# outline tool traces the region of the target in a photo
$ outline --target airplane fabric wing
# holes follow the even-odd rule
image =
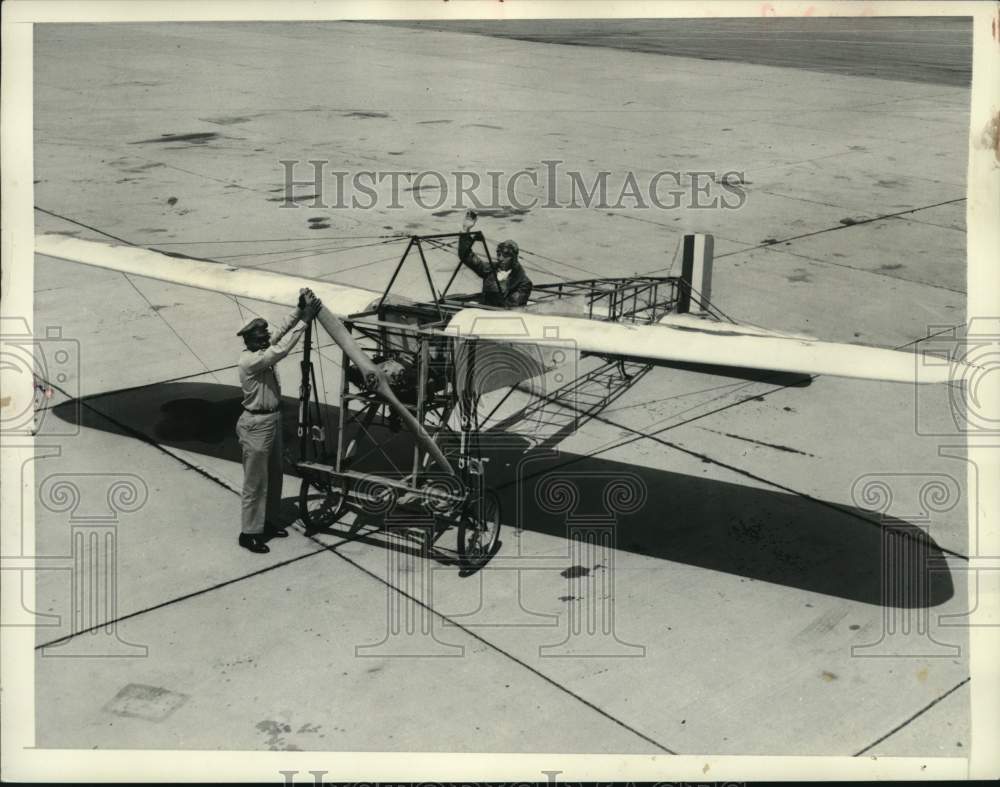
[[[920,364],[920,357],[911,353],[865,346],[821,341],[792,335],[770,334],[758,328],[750,331],[729,330],[721,323],[706,329],[690,320],[647,325],[601,322],[564,316],[466,309],[454,315],[446,330],[450,334],[517,343],[542,344],[555,341],[570,341],[582,352],[652,361],[679,362],[807,374],[821,374],[883,381],[937,383],[963,379],[971,367],[960,363]]]
[[[265,302],[293,307],[297,304],[300,287],[309,286],[331,312],[341,317],[364,311],[381,293],[370,290],[272,272],[231,266],[221,263],[186,257],[177,257],[139,247],[84,240],[56,234],[38,234],[35,241],[35,251],[43,255],[123,273]]]
[[[820,340],[813,336],[809,335],[777,331],[744,324],[725,323],[697,316],[693,314],[684,314],[670,313],[659,319],[656,323],[682,329],[687,328],[710,333],[725,335],[733,335],[766,336],[815,342]]]
[[[651,361],[678,362],[900,382],[938,383],[969,378],[972,367],[959,363],[920,364],[920,358],[911,353],[858,345],[826,342],[794,334],[784,334],[751,327],[712,323],[678,314],[648,326],[607,322],[563,315],[467,308],[455,314],[445,331],[449,334],[500,342],[535,344],[544,347],[556,342],[589,353]],[[47,256],[129,274],[246,298],[294,307],[301,287],[309,285],[331,313],[343,318],[368,309],[380,292],[268,271],[234,267],[222,263],[170,255],[139,247],[84,240],[56,234],[39,234],[35,242],[36,252]]]

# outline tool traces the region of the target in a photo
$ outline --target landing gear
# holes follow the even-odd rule
[[[299,492],[300,517],[308,534],[330,530],[353,515],[351,534],[382,521],[386,537],[408,538],[422,530],[425,553],[459,566],[466,576],[483,567],[500,548],[500,506],[498,496],[486,486],[488,457],[484,456],[476,362],[478,341],[443,335],[453,311],[436,295],[433,303],[383,303],[340,322],[323,323],[342,351],[339,406],[336,425],[320,405],[312,354],[312,326],[307,327],[301,369],[299,420],[301,486]],[[435,543],[444,532],[455,530],[456,546],[434,550]],[[412,433],[412,447],[401,434]],[[374,383],[364,375],[373,368]]]
[[[491,490],[487,490],[483,493],[472,495],[460,515],[458,535],[458,554],[463,570],[471,572],[482,568],[492,557],[498,547],[501,524],[499,497]]]
[[[331,528],[343,516],[347,502],[347,481],[327,474],[307,472],[303,473],[299,495],[299,513],[307,534],[318,532]]]

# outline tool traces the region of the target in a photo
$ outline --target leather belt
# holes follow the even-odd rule
[[[243,407],[244,411],[255,415],[274,414],[280,411],[277,409],[266,410],[264,409],[260,409],[254,410]]]

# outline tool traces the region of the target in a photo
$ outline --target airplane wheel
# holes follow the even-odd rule
[[[473,495],[470,499],[461,515],[458,534],[458,546],[459,556],[464,569],[471,571],[477,570],[487,563],[499,546],[499,536],[501,527],[499,498],[493,491],[488,490],[482,495]]]
[[[302,478],[299,496],[299,510],[302,521],[308,534],[330,528],[341,518],[346,507],[346,488],[341,482],[325,477],[321,478],[307,473]]]

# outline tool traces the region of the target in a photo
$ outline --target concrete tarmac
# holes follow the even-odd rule
[[[446,536],[438,553],[424,558],[406,532],[386,535],[373,519],[348,519],[343,530],[306,539],[297,520],[297,478],[285,476],[285,510],[294,532],[261,557],[237,548],[239,453],[232,430],[239,399],[235,329],[252,311],[274,319],[281,309],[37,257],[35,334],[55,326],[79,346],[79,362],[40,421],[39,444],[59,445],[60,453],[38,461],[37,553],[69,556],[80,521],[53,502],[50,479],[75,476],[88,495],[78,507],[107,505],[100,491],[117,476],[139,477],[148,494],[142,507],[117,514],[113,601],[73,617],[72,572],[39,572],[36,608],[60,619],[38,633],[36,735],[40,747],[961,756],[968,745],[969,668],[961,615],[968,607],[964,569],[968,538],[966,469],[949,390],[819,377],[806,384],[655,368],[597,415],[574,420],[568,403],[525,412],[491,451],[490,477],[504,504],[503,548],[486,570],[464,578],[448,560]],[[678,171],[686,188],[694,171],[742,171],[746,200],[740,209],[512,206],[507,198],[479,220],[490,242],[516,237],[535,281],[671,271],[684,231],[712,232],[716,238],[714,301],[735,320],[837,340],[907,348],[965,320],[964,207],[968,88],[831,73],[381,25],[248,23],[35,27],[36,228],[98,239],[110,235],[165,250],[380,289],[404,248],[396,234],[458,231],[462,211],[450,203],[423,206],[380,182],[372,209],[330,207],[329,180],[318,203],[308,182],[295,189],[304,207],[283,209],[283,160],[297,160],[296,178],[308,181],[310,158],[344,171],[539,171],[556,158],[585,177]],[[325,349],[317,373],[332,416],[339,377],[337,352]],[[291,449],[298,357],[281,363]],[[613,549],[583,539],[587,523],[615,523]],[[427,259],[435,276],[448,276],[456,261],[448,248]],[[515,188],[518,201],[544,195],[544,178]],[[400,293],[419,295],[416,269],[399,280]]]

